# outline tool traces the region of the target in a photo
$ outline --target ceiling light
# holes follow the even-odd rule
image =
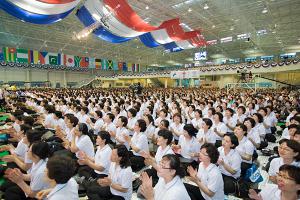
[[[149,8],[148,4],[145,8],[147,11]]]
[[[233,25],[230,29],[232,32],[234,29]]]
[[[282,43],[282,41],[278,41],[277,43]]]
[[[263,15],[264,14],[268,12],[267,8],[264,8],[262,11]]]
[[[206,3],[203,8],[204,8],[206,11],[209,7]]]
[[[189,7],[188,12],[192,12],[192,9],[190,8]]]
[[[217,26],[213,25],[212,24],[212,28],[215,28]]]

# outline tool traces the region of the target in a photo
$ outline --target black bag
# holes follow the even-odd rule
[[[236,196],[240,198],[249,198],[249,196],[248,195],[251,183],[246,181],[242,178],[238,179],[240,180],[237,180],[235,187],[236,187]]]
[[[272,134],[266,134],[265,139],[269,142],[275,143],[276,141],[276,137]]]

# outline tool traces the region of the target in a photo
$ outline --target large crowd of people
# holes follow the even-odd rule
[[[2,91],[2,108],[7,111],[0,114],[9,117],[1,123],[1,152],[6,152],[0,159],[5,163],[0,166],[0,174],[6,181],[0,187],[5,199],[16,200],[33,198],[54,200],[77,199],[83,194],[92,200],[109,199],[120,199],[130,200],[135,191],[140,199],[155,200],[202,200],[223,200],[228,195],[259,200],[295,200],[299,198],[300,183],[300,94],[298,90],[280,89],[259,89],[255,92],[249,90],[239,89],[228,92],[224,89],[176,88],[165,89],[153,88],[146,88],[137,96],[129,89],[109,88],[111,89],[38,89],[22,91],[22,95],[5,95]],[[257,159],[271,143],[277,144],[270,156],[268,165],[262,167],[268,172],[270,182],[259,191],[247,176],[254,164],[261,167]],[[246,193],[241,191],[246,188]]]

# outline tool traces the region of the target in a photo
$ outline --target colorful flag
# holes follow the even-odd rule
[[[118,70],[121,71],[122,71],[123,67],[123,62],[118,62]]]
[[[95,69],[95,58],[89,58],[89,68],[91,69]]]
[[[0,61],[4,61],[3,49],[1,47],[0,50]]]
[[[125,61],[123,64],[123,68],[122,69],[123,71],[127,71],[127,65]]]
[[[89,58],[87,57],[82,57],[81,61],[80,62],[80,67],[85,68],[87,68],[89,65]]]
[[[49,52],[39,52],[39,64],[46,64],[46,57],[48,53]]]
[[[127,69],[130,73],[132,70],[132,64],[131,63],[127,63]]]
[[[118,62],[114,60],[112,61],[113,63],[113,70],[116,71],[118,70]]]
[[[111,60],[106,60],[106,69],[109,70],[113,70],[113,61]]]
[[[80,56],[76,56],[74,57],[75,63],[75,67],[80,67],[80,63],[82,58]]]
[[[102,70],[107,70],[106,65],[106,59],[102,59],[101,62],[102,60]]]
[[[39,64],[39,57],[40,53],[37,51],[33,50],[29,50],[28,61],[28,63],[35,64]]]
[[[101,69],[102,67],[102,63],[101,59],[97,59],[96,57],[95,61],[95,65],[96,69]]]
[[[10,62],[16,62],[16,48],[12,48],[7,47],[3,48],[3,49],[5,61]]]
[[[29,54],[28,56],[29,50],[25,49],[18,49],[16,50],[17,52],[17,62],[20,63],[28,63],[29,61]]]
[[[74,67],[75,66],[75,62],[74,57],[73,55],[64,55],[64,60],[63,58],[64,62],[63,62],[65,66],[70,67]]]

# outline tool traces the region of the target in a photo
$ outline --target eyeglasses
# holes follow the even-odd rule
[[[162,169],[171,169],[173,168],[163,166],[166,165],[161,161],[160,160],[159,165]]]
[[[283,179],[287,180],[296,181],[292,178],[291,178],[287,175],[283,174],[279,172],[276,173],[277,177],[279,177]]]
[[[279,146],[278,148],[284,151],[291,151],[291,149],[286,147]]]

